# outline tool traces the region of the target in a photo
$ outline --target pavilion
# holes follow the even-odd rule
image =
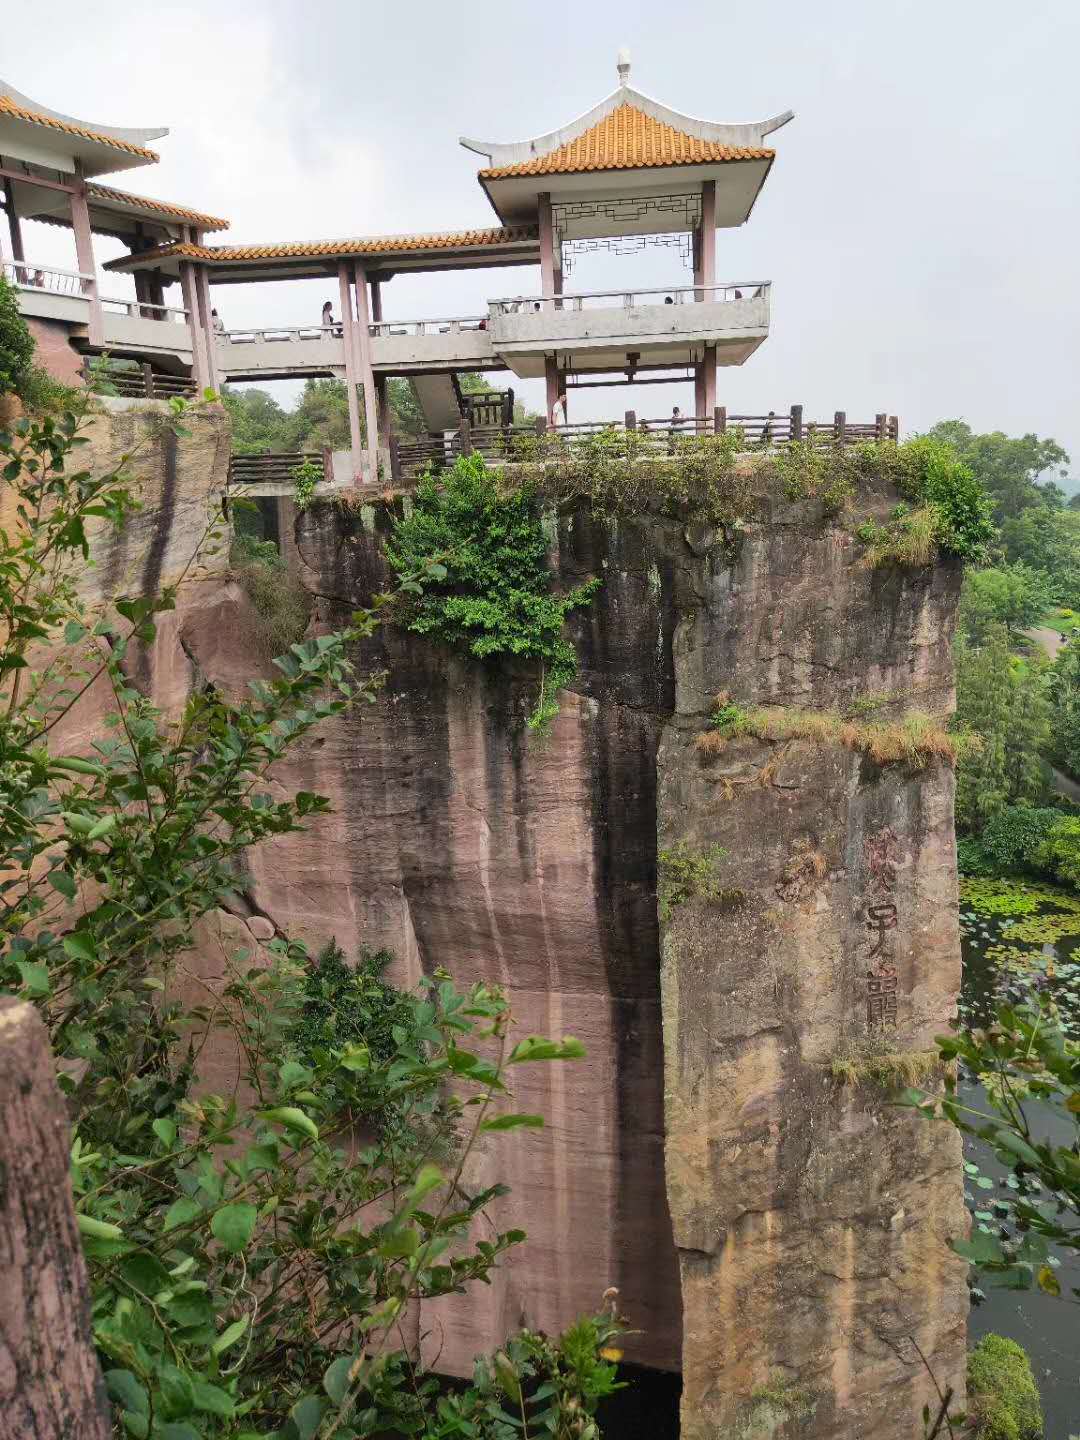
[[[567,390],[587,385],[661,382],[693,374],[697,419],[713,414],[718,365],[742,365],[769,334],[770,283],[716,281],[717,230],[746,223],[776,157],[765,138],[793,118],[791,112],[747,124],[719,124],[682,115],[630,86],[626,52],[622,52],[617,89],[579,118],[545,135],[510,144],[462,138],[462,145],[484,158],[477,177],[497,221],[466,231],[243,245],[207,245],[206,234],[228,227],[225,220],[102,185],[95,177],[157,160],[148,145],[168,132],[91,125],[45,109],[0,82],[0,170],[12,257],[0,256],[38,337],[53,346],[136,359],[201,388],[236,380],[332,375],[348,381],[353,468],[373,477],[388,434],[387,377],[408,377],[433,434],[456,427],[463,403],[457,376],[479,370],[545,378],[548,418],[565,415]],[[539,291],[492,296],[486,314],[401,322],[384,319],[383,291],[392,276],[412,272],[539,265]],[[337,278],[341,318],[329,325],[226,332],[216,328],[210,297],[212,285],[290,280],[308,277]],[[692,268],[692,281],[657,290],[574,293],[564,285],[579,254],[602,249],[618,255],[647,245],[668,246]],[[72,227],[79,269],[69,272],[35,264],[23,248],[20,222],[28,218]],[[92,235],[119,237],[129,252],[101,268],[134,275],[136,302],[111,300],[98,288]],[[169,307],[164,294],[177,284],[182,304]]]

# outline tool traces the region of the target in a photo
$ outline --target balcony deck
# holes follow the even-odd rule
[[[624,369],[628,353],[635,353],[637,369],[657,365],[688,364],[702,358],[703,346],[716,345],[718,365],[741,365],[769,334],[769,282],[640,291],[595,292],[557,297],[511,297],[489,302],[492,347],[521,379],[544,375],[544,355],[567,356],[574,371]]]

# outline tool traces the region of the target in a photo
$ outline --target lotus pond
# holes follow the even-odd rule
[[[964,967],[960,1012],[963,1023],[974,1028],[987,1022],[997,1001],[1019,1002],[1032,995],[1055,1001],[1068,1034],[1080,1040],[1080,895],[1042,883],[1020,879],[962,878],[960,889],[960,914]],[[1071,1291],[1080,1288],[1080,1261],[1051,1254],[1062,1289],[1062,1299],[1034,1290],[1019,1293],[980,1283],[972,1291],[970,1344],[991,1331],[1013,1338],[1027,1349],[1042,1393],[1047,1440],[1066,1440],[1080,1429],[1080,1310]],[[1013,1237],[1012,1215],[1015,1198],[1024,1191],[1038,1200],[1040,1185],[1006,1174],[984,1143],[968,1140],[965,1152],[966,1196],[975,1227],[997,1232],[1004,1241]]]

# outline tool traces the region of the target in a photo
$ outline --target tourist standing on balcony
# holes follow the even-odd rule
[[[332,302],[328,300],[322,306],[320,326],[323,330],[327,330],[336,336],[340,334],[340,329],[335,329],[335,324],[332,312]]]
[[[216,309],[211,309],[211,315],[212,329],[215,335],[224,335],[225,329],[223,322]]]

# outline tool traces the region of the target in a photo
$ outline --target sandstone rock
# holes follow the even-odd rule
[[[253,937],[260,941],[267,941],[273,938],[276,932],[273,923],[264,916],[257,915],[250,917],[247,921],[247,927]]]
[[[766,497],[763,518],[727,549],[722,537],[655,514],[609,524],[583,509],[560,517],[551,557],[563,587],[600,574],[603,590],[569,625],[582,665],[547,744],[529,743],[522,726],[535,677],[470,662],[388,626],[355,658],[389,674],[378,702],[325,727],[275,771],[277,785],[329,794],[335,813],[252,854],[245,885],[260,916],[208,916],[191,982],[217,989],[236,950],[254,950],[264,916],[316,948],[334,937],[350,955],[362,943],[394,949],[399,984],[444,965],[462,985],[480,977],[506,986],[522,1030],[581,1036],[587,1059],[521,1075],[516,1102],[548,1116],[545,1131],[489,1137],[467,1177],[471,1185],[503,1178],[514,1188],[492,1218],[528,1230],[529,1241],[486,1288],[423,1306],[415,1329],[442,1370],[460,1375],[519,1323],[557,1331],[614,1285],[634,1326],[628,1358],[684,1374],[684,1434],[696,1440],[742,1425],[755,1388],[781,1373],[816,1397],[801,1435],[908,1440],[930,1384],[907,1337],[914,1336],[942,1382],[962,1385],[965,1270],[943,1243],[964,1225],[956,1138],[832,1082],[830,1056],[865,1033],[867,876],[886,830],[896,835],[898,1045],[921,1049],[950,1016],[960,978],[949,772],[880,771],[852,752],[742,740],[712,761],[693,748],[719,690],[743,702],[840,708],[869,693],[890,697],[889,715],[914,707],[945,715],[952,703],[950,635],[959,577],[951,568],[901,573],[861,570],[850,537],[809,506]],[[141,678],[172,711],[195,684],[238,686],[255,671],[243,605],[219,555],[184,570],[184,557],[224,476],[219,421],[208,420],[171,460],[165,437],[143,465],[154,518],[104,556],[95,585],[181,580],[177,609],[144,659]],[[332,628],[385,583],[379,546],[390,519],[381,505],[356,518],[319,503],[300,516],[285,548],[317,602],[316,627]],[[675,912],[661,948],[655,895],[659,843],[722,844],[729,854],[723,882],[745,893],[741,909],[688,904]],[[237,1085],[237,1056],[216,1036],[205,1049],[211,1089]],[[95,442],[109,455],[130,442],[123,417]],[[884,518],[896,497],[869,489],[859,510]]]

